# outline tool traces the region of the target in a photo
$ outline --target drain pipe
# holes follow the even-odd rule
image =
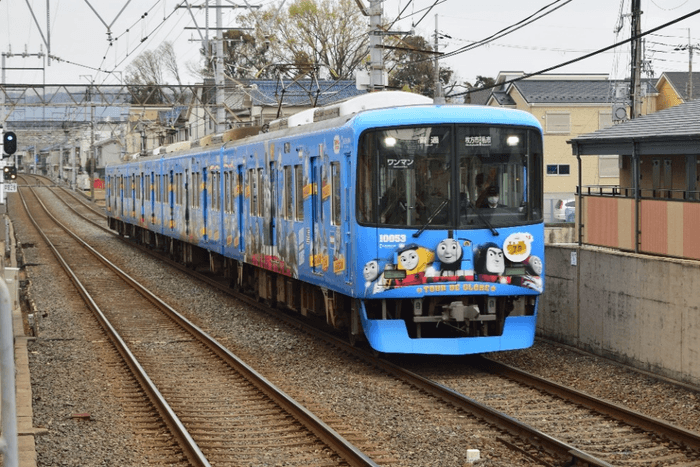
[[[579,153],[578,147],[576,144],[576,156],[578,163],[578,206],[576,214],[578,218],[578,242],[579,248],[582,244],[582,234],[583,230],[582,219],[583,204],[582,187],[582,162],[581,157]]]
[[[633,139],[632,144],[632,158],[634,182],[635,204],[635,247],[635,253],[639,254],[640,250],[640,196],[640,170],[641,170],[637,144]]]
[[[14,353],[14,345],[12,323],[12,302],[9,290],[4,280],[0,277],[0,374],[2,397],[2,437],[0,437],[0,450],[4,456],[3,467],[18,467],[18,436],[16,412]]]

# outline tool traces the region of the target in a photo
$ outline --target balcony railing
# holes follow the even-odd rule
[[[585,186],[577,196],[577,209],[576,218],[579,243],[615,248],[630,251],[689,259],[700,260],[700,243],[697,239],[700,231],[700,191],[657,189],[640,189],[638,198],[635,198],[635,189],[609,186]]]
[[[687,201],[700,201],[700,191],[695,191],[672,189],[665,189],[657,188],[655,189],[639,188],[640,199],[657,199]],[[597,185],[583,186],[581,191],[584,196],[607,196],[629,198],[635,198],[635,189],[632,187],[605,186]],[[577,186],[576,196],[578,196],[579,191]]]

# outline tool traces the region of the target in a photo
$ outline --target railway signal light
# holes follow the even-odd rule
[[[16,166],[4,166],[3,169],[4,176],[4,180],[15,180],[17,176],[17,171]]]
[[[17,148],[17,144],[15,132],[9,131],[8,132],[4,132],[3,137],[3,151],[4,149],[3,158],[8,157],[16,152]]]

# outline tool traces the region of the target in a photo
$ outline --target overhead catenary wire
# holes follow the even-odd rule
[[[478,91],[490,89],[522,80],[534,76],[543,74],[586,59],[599,54],[633,41],[639,38],[643,37],[694,16],[700,13],[700,8],[687,14],[644,32],[643,33],[615,43],[582,56],[532,73],[528,73],[519,77],[501,82],[497,84],[450,95],[445,97],[454,97],[463,96]]]

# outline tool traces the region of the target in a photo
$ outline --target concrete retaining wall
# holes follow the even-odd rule
[[[538,334],[627,364],[687,383],[700,385],[700,262],[639,255],[586,246],[579,248],[577,244],[549,245],[545,250],[547,280],[538,318]]]

